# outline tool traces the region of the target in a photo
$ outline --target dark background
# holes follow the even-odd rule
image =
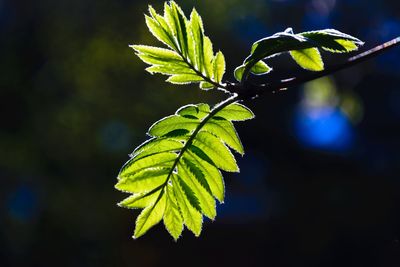
[[[196,86],[176,86],[164,83],[165,77],[146,74],[144,64],[133,53],[128,44],[158,44],[147,30],[143,15],[147,10],[148,1],[106,0],[42,0],[38,1],[0,0],[0,266],[173,266],[374,266],[391,267],[400,266],[400,126],[400,47],[380,57],[316,82],[272,96],[265,96],[246,104],[258,115],[255,120],[236,124],[247,153],[243,158],[238,157],[241,174],[224,174],[226,182],[226,202],[218,207],[217,221],[205,223],[201,236],[197,239],[186,229],[178,242],[174,242],[162,225],[158,225],[138,240],[131,239],[137,212],[116,207],[116,203],[127,196],[113,189],[118,171],[132,150],[146,139],[145,132],[152,123],[188,103],[216,103],[225,97],[220,93],[200,91]],[[400,35],[400,1],[362,0],[266,1],[206,0],[202,1],[177,1],[187,13],[194,5],[203,17],[207,34],[213,41],[215,50],[221,49],[226,56],[228,73],[225,78],[232,80],[232,70],[245,58],[253,41],[292,26],[295,32],[327,28],[335,28],[358,37],[366,42],[363,50]],[[299,70],[287,55],[271,60],[275,75],[287,77]],[[324,53],[328,66],[345,60],[345,55],[330,56]],[[157,10],[161,10],[162,1],[150,1]]]

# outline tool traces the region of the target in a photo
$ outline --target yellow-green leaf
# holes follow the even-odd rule
[[[324,64],[322,60],[321,56],[317,48],[309,48],[307,49],[290,51],[290,54],[299,66],[305,69],[313,71],[322,71],[324,68]]]
[[[209,133],[204,131],[200,131],[197,135],[193,142],[193,146],[200,148],[213,162],[217,167],[223,170],[233,172],[238,172],[239,170],[234,157],[227,147],[224,145],[220,139]]]
[[[137,238],[141,236],[146,233],[149,229],[162,220],[164,214],[166,203],[166,199],[163,189],[160,193],[159,199],[152,205],[144,209],[138,217],[136,221],[136,225],[134,234],[133,238]]]
[[[178,165],[178,173],[187,186],[190,187],[194,194],[198,200],[199,207],[204,215],[211,219],[214,219],[216,215],[216,206],[214,197],[213,197],[203,173],[191,162],[183,159]],[[209,188],[210,192],[206,189]]]
[[[225,72],[225,58],[221,51],[217,52],[213,62],[213,69],[214,75],[213,80],[218,83],[221,83]]]
[[[174,239],[176,241],[179,237],[181,234],[183,230],[183,219],[180,211],[177,202],[175,194],[171,185],[168,185],[166,188],[167,199],[165,211],[163,219],[165,227]]]
[[[178,75],[174,75],[167,79],[167,83],[168,82],[175,84],[187,84],[192,83],[199,82],[203,81],[203,78],[197,75],[191,74],[176,74]]]
[[[195,236],[199,236],[201,232],[203,219],[201,213],[195,208],[193,206],[190,202],[184,190],[181,186],[178,175],[174,174],[172,176],[172,183],[177,202],[183,218],[185,224],[189,230],[193,232]]]
[[[238,103],[232,103],[216,113],[215,117],[221,117],[227,119],[225,120],[234,121],[243,121],[251,119],[253,119],[255,116],[253,112],[250,109],[243,105]]]

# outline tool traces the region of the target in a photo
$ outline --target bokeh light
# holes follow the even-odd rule
[[[355,135],[353,126],[351,122],[359,122],[362,117],[362,106],[354,94],[347,93],[342,95],[338,93],[336,86],[331,78],[326,77],[308,83],[304,85],[301,101],[295,111],[294,120],[294,125],[296,136],[301,144],[307,147],[329,151],[345,151],[351,148]]]

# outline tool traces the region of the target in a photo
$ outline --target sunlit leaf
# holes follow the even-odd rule
[[[234,103],[221,107],[210,108],[208,104],[187,105],[178,109],[175,114],[160,120],[151,126],[148,134],[153,137],[142,144],[132,152],[131,158],[122,168],[118,176],[118,182],[115,187],[121,191],[133,194],[120,202],[119,206],[133,209],[140,208],[144,209],[137,221],[135,233],[135,237],[142,235],[156,223],[163,219],[168,232],[176,239],[181,235],[183,224],[197,236],[201,233],[203,215],[213,220],[216,215],[216,198],[221,204],[224,200],[224,182],[220,170],[235,172],[239,170],[234,157],[228,147],[242,154],[243,150],[241,142],[231,121],[238,120],[245,120],[254,117],[253,113],[243,105]],[[165,212],[161,214],[161,207],[165,207]]]
[[[199,83],[200,88],[206,90],[218,87],[224,87],[221,84],[225,68],[225,61],[222,53],[218,52],[214,57],[213,47],[210,38],[205,35],[202,20],[194,8],[190,15],[190,21],[185,15],[181,8],[173,1],[169,1],[164,3],[164,14],[160,15],[149,5],[149,10],[150,16],[145,15],[148,27],[152,34],[160,41],[165,44],[168,48],[163,48],[137,45],[131,47],[135,50],[138,57],[143,61],[151,66],[145,69],[152,74],[157,73],[170,76],[166,81],[175,84],[180,84]]]
[[[166,206],[164,215],[163,219],[165,227],[174,239],[177,240],[181,234],[183,230],[183,220],[176,198],[175,194],[173,190],[172,186],[167,186],[166,190],[167,198]]]
[[[242,121],[252,119],[255,117],[254,113],[248,108],[241,104],[237,103],[234,103],[227,106],[223,109],[221,111],[217,112],[215,116],[224,118],[230,121]]]
[[[174,75],[168,78],[167,81],[174,84],[186,84],[203,81],[203,78],[197,75],[193,74],[176,74],[178,75]]]
[[[307,70],[316,71],[320,71],[324,69],[324,64],[318,49],[314,48],[310,48],[306,49],[300,50],[295,50],[290,52],[291,57],[294,59],[299,66]]]
[[[217,52],[213,62],[213,65],[214,79],[217,83],[221,83],[225,72],[225,59],[223,54],[219,51],[220,52]]]
[[[159,199],[153,204],[145,208],[138,217],[136,221],[136,225],[134,234],[133,238],[137,238],[141,236],[146,233],[149,229],[162,220],[164,214],[166,203],[166,198],[164,192],[165,191],[161,191],[159,195]]]
[[[271,67],[269,67],[266,63],[261,60],[260,60],[252,67],[250,71],[254,74],[257,75],[261,75],[269,73],[271,71]]]

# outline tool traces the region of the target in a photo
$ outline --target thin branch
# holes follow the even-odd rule
[[[314,80],[331,74],[336,72],[350,67],[375,57],[390,49],[400,45],[400,36],[394,39],[364,52],[351,57],[343,63],[338,65],[327,68],[325,70],[298,77],[294,77],[282,80],[276,83],[272,83],[259,86],[263,89],[258,93],[261,93],[267,89],[272,92],[280,91],[280,90],[288,88],[297,86],[306,82]]]

